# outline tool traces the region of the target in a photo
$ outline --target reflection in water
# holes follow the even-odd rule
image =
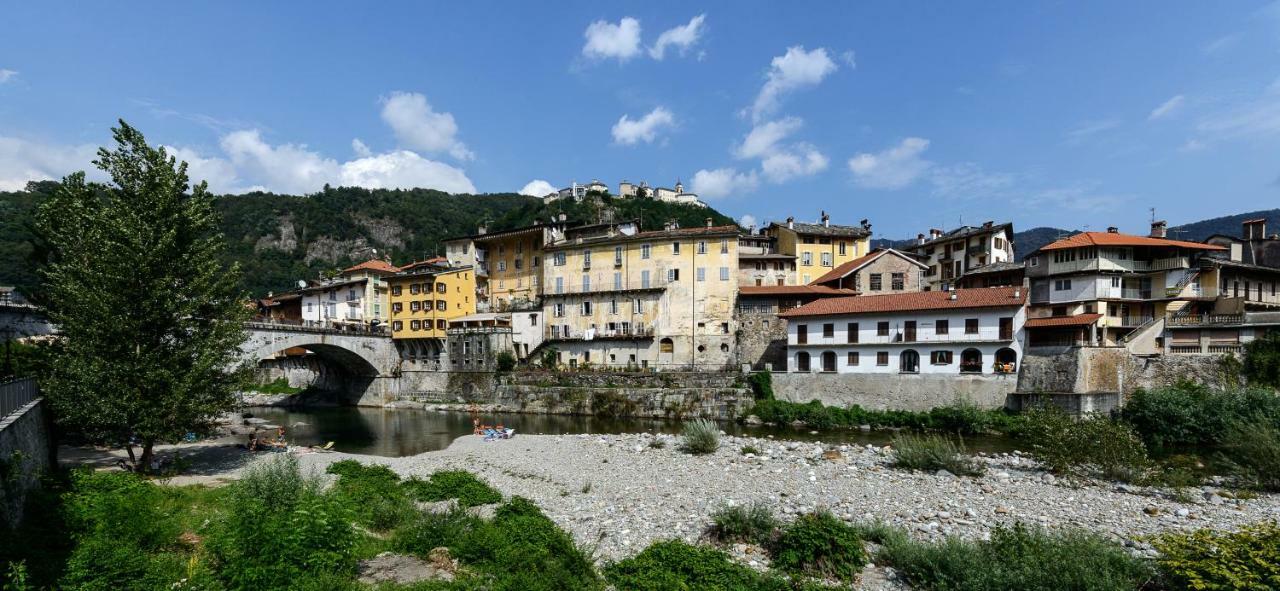
[[[258,407],[248,410],[255,416],[288,428],[288,440],[295,445],[322,445],[332,440],[336,451],[394,457],[407,456],[446,448],[457,437],[472,433],[472,415],[465,412],[452,412],[354,407],[334,407],[293,409]],[[683,423],[673,420],[630,418],[620,419],[595,417],[512,413],[508,414],[478,416],[486,424],[515,428],[517,434],[562,434],[679,433]],[[723,421],[720,428],[732,435],[824,442],[830,444],[885,445],[894,434],[885,431],[865,432],[842,429],[817,433],[786,427],[749,426]],[[972,451],[1000,452],[1014,449],[1013,442],[1005,438],[985,436],[965,439],[965,446]]]

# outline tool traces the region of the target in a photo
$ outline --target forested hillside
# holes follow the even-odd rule
[[[1242,222],[1246,220],[1259,219],[1266,219],[1266,223],[1268,235],[1280,232],[1280,209],[1269,209],[1226,216],[1170,227],[1168,234],[1170,238],[1201,241],[1215,234],[1220,234],[1236,237],[1242,237]]]
[[[667,219],[675,219],[684,227],[703,224],[708,216],[718,224],[733,223],[731,219],[711,209],[646,200],[616,199],[601,195],[578,203],[562,200],[545,205],[540,199],[514,194],[454,195],[428,189],[378,190],[327,187],[323,191],[306,196],[259,193],[219,197],[217,202],[228,247],[228,261],[239,261],[244,273],[244,287],[254,295],[291,288],[298,279],[314,278],[321,273],[376,256],[389,255],[397,264],[440,254],[442,239],[474,233],[483,221],[494,231],[523,225],[564,213],[571,222],[591,222],[607,219],[640,219],[645,229],[660,228]],[[54,182],[31,183],[25,192],[0,192],[0,285],[15,285],[29,294],[38,281],[35,269],[39,254],[30,227],[35,209],[56,186]]]

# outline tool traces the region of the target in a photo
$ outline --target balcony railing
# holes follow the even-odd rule
[[[571,284],[565,285],[559,290],[555,289],[554,281],[550,286],[550,292],[543,295],[547,297],[602,293],[652,290],[665,290],[668,283],[664,278],[660,280],[652,280],[646,283],[641,281],[625,280],[619,284],[611,282],[591,283],[587,285],[579,284]]]
[[[1193,315],[1171,315],[1166,317],[1166,324],[1169,326],[1203,326],[1226,325],[1238,325],[1244,323],[1244,315],[1240,314],[1207,314]]]
[[[593,332],[585,329],[572,329],[567,333],[560,326],[548,325],[544,332],[544,341],[597,340],[650,338],[655,335],[652,326],[638,325],[631,325],[625,328],[616,328],[612,330],[596,328]],[[589,331],[591,339],[587,339]]]
[[[1116,325],[1122,327],[1136,327],[1141,326],[1153,320],[1155,318],[1150,315],[1128,315],[1130,316],[1115,317]]]
[[[1188,257],[1166,257],[1152,260],[1150,264],[1150,270],[1155,271],[1176,269],[1189,268],[1190,262]]]

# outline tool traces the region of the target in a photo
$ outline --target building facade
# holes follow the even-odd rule
[[[556,223],[537,223],[525,227],[490,233],[484,225],[473,235],[445,240],[447,258],[451,266],[474,265],[477,281],[477,298],[481,310],[490,311],[531,310],[539,307],[542,290],[543,247],[563,230],[562,220]]]
[[[1008,287],[910,293],[825,299],[782,313],[787,322],[788,371],[792,373],[901,374],[1011,374],[1016,372],[1022,356],[1023,324],[1026,319],[1026,291],[1019,287]]]
[[[714,227],[709,223],[701,228],[679,228],[670,223],[664,230],[641,232],[634,223],[590,226],[568,230],[563,239],[546,245],[543,306],[545,325],[544,347],[555,347],[562,364],[570,367],[597,366],[679,369],[724,367],[733,362],[734,303],[737,292],[737,226]]]
[[[945,290],[956,286],[957,281],[971,270],[996,263],[1015,262],[1012,223],[996,224],[990,220],[979,226],[962,226],[947,232],[937,229],[930,229],[928,237],[919,233],[914,245],[904,250],[920,259],[926,267],[925,274],[926,283],[925,290]]]
[[[764,229],[765,234],[775,239],[777,252],[796,257],[796,284],[806,285],[842,264],[868,254],[870,247],[871,225],[865,220],[858,226],[832,225],[827,213],[822,211],[820,223],[807,223],[797,222],[790,216],[785,223],[774,222]]]
[[[868,254],[844,263],[822,276],[814,280],[810,285],[822,285],[837,289],[847,289],[869,295],[923,291],[923,272],[927,267],[914,258],[894,249],[878,249]]]
[[[391,319],[391,335],[408,358],[438,358],[446,338],[450,320],[476,313],[475,274],[472,267],[446,269],[425,266],[405,271],[388,278]]]
[[[779,253],[777,247],[777,238],[764,233],[749,232],[738,236],[738,266],[739,284],[743,286],[796,286],[796,255]]]

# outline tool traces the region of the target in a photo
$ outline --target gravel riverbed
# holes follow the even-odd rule
[[[1078,482],[1055,478],[1018,453],[978,457],[987,466],[985,475],[977,478],[905,471],[890,467],[888,449],[723,436],[718,452],[696,457],[679,451],[679,436],[629,434],[611,435],[518,436],[510,440],[485,442],[478,436],[461,437],[445,450],[398,458],[332,453],[303,454],[302,464],[320,469],[332,462],[350,458],[387,465],[403,476],[426,476],[440,469],[465,469],[477,474],[507,495],[529,497],[582,544],[596,547],[596,558],[613,561],[637,553],[652,542],[664,538],[699,539],[715,509],[726,504],[756,502],[768,503],[782,517],[824,507],[846,520],[882,520],[928,540],[952,535],[982,539],[994,526],[1022,521],[1051,528],[1076,527],[1114,537],[1141,553],[1152,553],[1141,537],[1171,529],[1230,528],[1267,519],[1280,519],[1280,495],[1263,495],[1247,500],[1231,498],[1230,492],[1206,486],[1175,497],[1166,491],[1101,482]],[[744,445],[756,448],[760,454],[742,455]]]

